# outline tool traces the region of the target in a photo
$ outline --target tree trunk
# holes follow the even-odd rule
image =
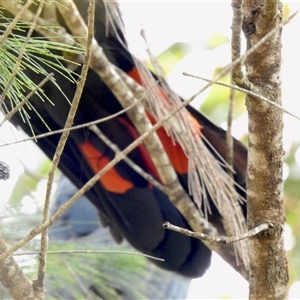
[[[283,195],[282,191],[283,185],[282,173],[283,157],[284,152],[282,146],[282,110],[270,104],[251,96],[247,96],[246,103],[249,115],[249,142],[248,165],[248,176],[247,180],[248,190],[248,227],[251,229],[263,223],[269,222],[273,224],[273,229],[249,239],[250,263],[250,290],[249,299],[285,299],[288,280],[288,271],[286,254],[283,245],[283,228],[285,220],[283,204]],[[251,86],[251,90],[269,99],[275,103],[281,105],[281,82],[280,77],[281,55],[281,29],[277,29],[272,36],[247,58],[246,63],[247,77]],[[282,5],[279,1],[269,0],[264,2],[255,0],[244,1],[243,30],[247,40],[247,49],[251,48],[282,21]]]

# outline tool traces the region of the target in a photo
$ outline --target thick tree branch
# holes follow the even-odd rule
[[[250,299],[285,299],[288,280],[287,258],[283,246],[283,228],[285,219],[283,207],[283,192],[282,165],[284,152],[282,146],[282,110],[275,107],[263,101],[257,101],[256,97],[248,95],[246,101],[249,114],[249,139],[247,191],[248,199],[248,226],[250,230],[261,223],[270,222],[274,224],[274,228],[270,230],[268,235],[257,235],[249,240],[250,264]],[[281,84],[280,77],[281,55],[281,30],[277,30],[259,49],[247,57],[246,62],[247,78],[260,94],[281,105]],[[264,1],[265,5],[259,0],[244,1],[244,13],[243,28],[247,41],[248,49],[259,42],[273,29],[281,23],[282,13],[282,4],[278,1]]]
[[[0,280],[3,285],[8,291],[13,299],[35,300],[39,300],[44,299],[44,289],[36,289],[35,283],[32,283],[24,274],[16,262],[12,257],[8,257],[5,259],[0,261]],[[0,236],[0,255],[7,250],[5,243],[1,235]]]

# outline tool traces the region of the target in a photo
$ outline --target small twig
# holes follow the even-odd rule
[[[184,72],[183,71],[183,75],[186,76],[198,79],[204,80],[204,81],[230,88],[231,88],[244,93],[255,97],[272,105],[280,109],[285,113],[300,121],[300,117],[297,116],[292,113],[284,108],[280,105],[261,95],[254,91],[248,90],[240,87],[236,85],[232,85],[217,81],[214,81],[210,79],[205,78],[200,76],[194,75]]]
[[[174,231],[188,236],[201,240],[213,242],[224,244],[229,244],[234,243],[240,241],[244,239],[250,238],[262,232],[274,227],[275,226],[271,223],[267,224],[267,223],[262,224],[247,232],[237,236],[228,237],[224,236],[213,236],[198,232],[194,232],[184,228],[179,227],[168,222],[164,222],[162,226],[166,229]]]
[[[242,18],[242,0],[231,0],[231,4],[233,12],[232,24],[231,27],[232,31],[231,40],[231,58],[233,62],[240,57],[241,53],[241,40]],[[248,89],[251,85],[247,78],[242,70],[242,61],[232,68],[231,76],[232,82],[244,88]]]
[[[231,29],[232,29],[231,44],[231,59],[233,63],[240,55],[241,53],[241,39],[240,34],[241,36],[242,19],[241,6],[242,0],[232,0],[231,4],[233,11],[233,15]],[[231,168],[233,165],[233,148],[232,125],[232,118],[234,103],[235,90],[231,87],[230,92],[229,107],[227,120],[226,143],[226,161]],[[242,66],[242,62],[241,62],[232,68],[231,74],[231,82],[234,83],[236,78],[243,78]],[[233,179],[233,172],[228,168],[227,172],[232,181]]]
[[[58,130],[53,131],[31,137],[13,142],[8,143],[0,145],[0,147],[4,147],[29,141],[33,140],[36,141],[43,138],[57,134],[63,133],[63,132],[67,131],[71,131],[80,129],[99,124],[108,121],[121,115],[139,103],[145,99],[140,98],[142,99],[137,100],[137,102],[132,104],[129,106],[119,111],[118,112],[101,119],[90,122],[85,123],[67,128],[68,129],[65,128]],[[2,124],[1,122],[0,125]]]
[[[90,291],[84,284],[80,278],[72,268],[65,260],[63,263],[66,269],[74,280],[76,284],[77,284],[79,288],[82,292],[84,296],[87,300],[93,300],[94,298]]]
[[[234,175],[232,171],[233,167],[233,155],[234,157],[233,150],[233,141],[232,130],[233,118],[232,118],[234,106],[235,90],[231,87],[230,92],[229,105],[227,117],[227,122],[226,141],[226,162],[231,167],[227,169],[227,172],[233,183],[234,181]]]
[[[116,255],[114,254],[121,255],[127,255],[140,256],[151,259],[159,261],[165,261],[164,259],[156,257],[142,253],[126,251],[106,251],[88,250],[63,250],[59,251],[47,251],[47,254],[105,254]],[[34,255],[38,255],[41,253],[38,251],[29,251],[31,252],[17,253],[13,253],[13,256]]]
[[[65,124],[65,128],[71,127],[74,121],[75,116],[81,97],[88,72],[91,55],[91,47],[94,34],[94,20],[95,2],[90,0],[89,9],[88,23],[86,45],[86,53],[84,62],[80,78],[78,82],[76,90],[68,116]],[[57,146],[53,159],[49,173],[43,214],[43,223],[49,219],[49,215],[50,199],[54,177],[55,172],[58,166],[59,161],[62,154],[68,138],[70,131],[66,130],[62,135]],[[40,286],[43,286],[46,269],[46,263],[48,244],[48,233],[47,229],[42,232],[41,239],[41,252],[39,260],[39,264],[37,284]]]

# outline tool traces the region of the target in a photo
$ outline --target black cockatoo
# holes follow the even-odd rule
[[[210,266],[211,252],[201,241],[163,229],[162,224],[166,221],[185,228],[190,228],[187,221],[170,201],[167,195],[151,184],[122,160],[103,176],[86,194],[89,199],[98,209],[104,225],[109,226],[114,237],[119,241],[124,237],[139,251],[166,260],[154,262],[163,268],[191,278],[202,276]],[[54,70],[55,84],[51,81],[43,86],[44,93],[51,101],[43,101],[36,93],[29,100],[32,109],[25,108],[12,116],[10,121],[21,128],[30,136],[57,130],[64,128],[65,122],[71,106],[67,99],[72,101],[77,85],[60,72]],[[115,154],[96,134],[87,128],[83,128],[71,131],[58,167],[78,188],[82,187],[91,177],[113,159]],[[142,76],[126,44],[120,25],[120,14],[114,1],[105,2],[97,0],[95,15],[95,38],[109,60],[139,83],[142,84]],[[122,108],[117,99],[96,73],[90,69],[73,125],[78,125],[104,118],[119,112]],[[218,162],[221,170],[225,168],[224,158],[226,154],[226,132],[211,122],[199,112],[188,106],[183,115],[186,119],[182,122],[193,129],[189,132],[183,134],[196,142],[201,140],[214,161]],[[196,187],[188,183],[188,172],[198,167],[189,161],[195,156],[193,151],[189,154],[179,141],[162,126],[158,131],[158,135],[184,189],[190,194]],[[115,144],[122,150],[134,141],[139,135],[135,127],[125,113],[97,125],[100,130]],[[224,195],[217,190],[223,188],[219,181],[210,187],[203,174],[210,176],[210,182],[217,181],[216,173],[199,171],[197,181],[210,208],[205,212],[209,219],[221,220],[222,214],[218,206],[213,203],[211,193]],[[244,193],[247,158],[247,150],[240,142],[234,139],[234,158],[233,165],[236,188],[241,197],[245,197]],[[136,164],[160,182],[160,178],[144,145],[140,145],[127,156]],[[37,140],[37,144],[52,160],[61,134],[57,134]],[[83,18],[87,20],[88,0],[74,0],[76,5]],[[45,77],[28,67],[25,72],[34,83],[39,84]],[[158,120],[157,115],[146,106],[147,114],[153,124]],[[7,96],[3,110],[8,111],[16,106]],[[68,27],[57,10],[57,18],[62,26]],[[51,73],[53,69],[39,60],[39,64]],[[167,100],[168,91],[163,91],[163,84],[159,89]],[[24,35],[25,30],[16,30],[15,34]],[[77,66],[74,72],[80,74],[82,66]],[[245,215],[245,203],[239,202]],[[113,6],[114,14],[109,10]],[[191,201],[196,201],[192,194]],[[204,162],[203,169],[208,166]],[[190,136],[191,131],[195,136]],[[38,32],[33,35],[39,36]]]

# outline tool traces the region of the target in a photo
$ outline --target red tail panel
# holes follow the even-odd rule
[[[115,193],[122,194],[133,188],[133,184],[119,175],[114,168],[112,168],[104,174],[99,180],[103,186],[107,191]],[[110,161],[109,159],[93,146],[90,142],[88,142],[79,145],[80,148],[86,160],[91,168],[95,174],[105,167]]]

